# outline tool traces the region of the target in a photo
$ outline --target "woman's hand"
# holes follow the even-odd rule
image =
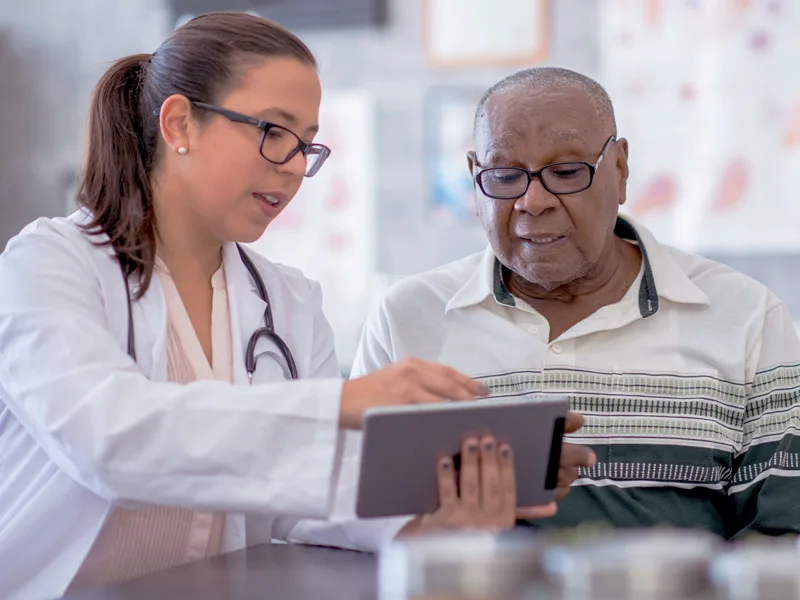
[[[557,511],[555,502],[543,506],[527,507],[517,507],[515,470],[512,449],[506,444],[498,445],[492,437],[486,437],[481,440],[469,438],[462,444],[460,477],[455,473],[452,458],[441,459],[438,465],[438,483],[440,506],[436,512],[416,517],[399,532],[398,537],[449,529],[477,529],[497,531],[514,527],[518,519],[535,519],[553,517]],[[597,460],[593,451],[584,446],[564,442],[562,448],[558,479],[555,495],[556,500],[561,500],[569,493],[570,487],[577,477],[579,467],[592,467]],[[565,433],[574,433],[583,426],[584,420],[580,414],[568,411],[565,426]]]
[[[418,517],[410,522],[399,532],[398,538],[415,534],[457,529],[472,529],[499,531],[514,527],[517,518],[544,518],[554,516],[557,510],[555,502],[542,506],[517,509],[516,503],[516,485],[513,454],[509,444],[498,445],[493,437],[485,437],[481,439],[467,438],[462,445],[460,474],[456,475],[452,458],[440,459],[437,470],[440,505],[436,512]]]
[[[482,384],[448,367],[414,358],[407,358],[363,377],[346,381],[343,387],[340,414],[340,427],[350,429],[360,429],[363,413],[370,407],[430,403],[447,401],[472,400],[476,398],[489,395],[490,391]]]

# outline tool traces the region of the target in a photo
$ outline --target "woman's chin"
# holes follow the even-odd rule
[[[264,234],[271,221],[270,219],[269,222],[251,223],[246,226],[236,228],[227,239],[244,244],[249,244],[258,241]]]

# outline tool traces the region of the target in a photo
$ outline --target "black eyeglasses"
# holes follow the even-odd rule
[[[304,142],[292,131],[284,127],[217,106],[199,102],[191,102],[194,106],[223,116],[232,122],[243,123],[255,126],[262,130],[259,151],[262,157],[274,164],[284,164],[290,161],[299,151],[306,160],[305,177],[311,177],[316,174],[330,155],[331,149],[322,144]]]
[[[555,195],[564,195],[577,193],[588,189],[592,184],[594,176],[602,161],[611,142],[617,139],[612,135],[608,139],[603,147],[597,160],[594,164],[580,161],[561,162],[547,165],[536,171],[529,171],[525,169],[512,167],[504,168],[487,168],[477,173],[475,179],[483,194],[494,199],[515,199],[523,196],[527,191],[532,180],[537,177],[547,191]]]

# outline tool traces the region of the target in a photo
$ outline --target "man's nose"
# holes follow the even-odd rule
[[[547,211],[558,207],[560,203],[559,198],[545,189],[539,177],[532,177],[526,193],[515,201],[515,209],[522,212],[526,212],[534,216],[538,216]]]

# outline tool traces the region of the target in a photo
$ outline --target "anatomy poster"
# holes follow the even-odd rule
[[[789,0],[602,0],[600,14],[601,80],[615,104],[619,133],[630,141],[630,174],[628,202],[622,210],[653,230],[661,240],[693,251],[748,253],[796,251],[800,248],[800,79],[800,2]]]
[[[426,96],[425,103],[424,130],[426,170],[425,174],[429,211],[435,222],[443,224],[478,225],[475,210],[473,181],[468,168],[467,152],[473,148],[473,122],[476,109],[484,90],[480,88],[439,87],[431,89]]]
[[[376,251],[374,202],[375,144],[374,113],[372,100],[367,93],[357,90],[347,91],[327,91],[323,96],[320,118],[320,131],[315,140],[330,146],[332,155],[314,177],[305,179],[298,194],[253,247],[273,261],[299,268],[307,276],[320,282],[323,292],[323,308],[334,330],[337,352],[342,368],[347,370],[354,356],[364,319],[373,306]]]

